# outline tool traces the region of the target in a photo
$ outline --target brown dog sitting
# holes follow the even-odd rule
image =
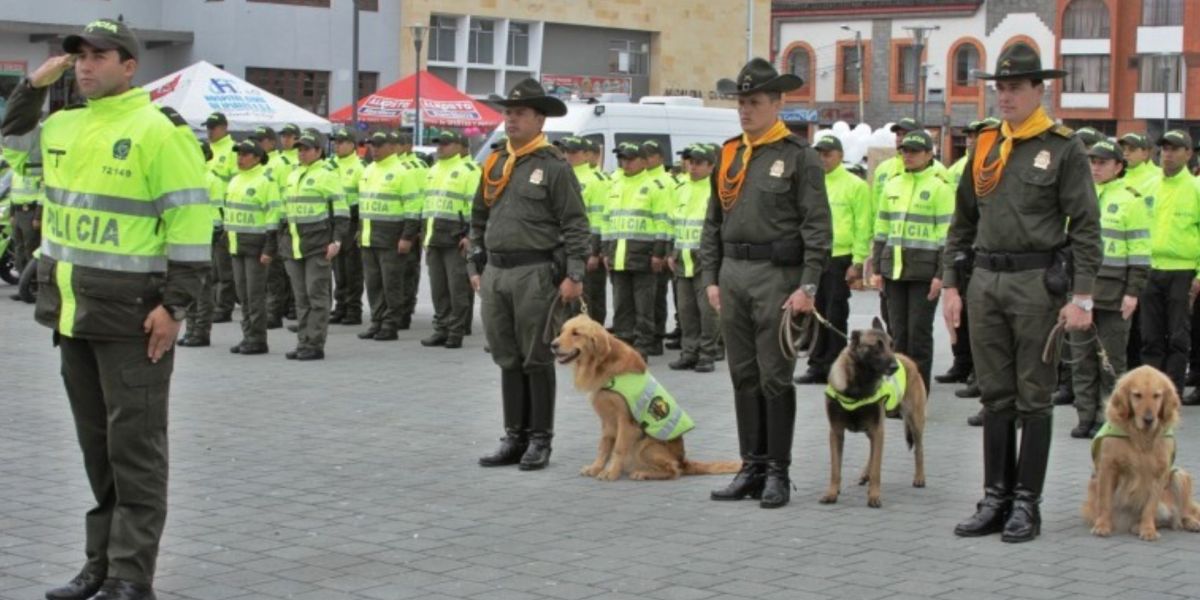
[[[1143,366],[1126,373],[1117,383],[1106,408],[1106,422],[1093,440],[1092,451],[1095,471],[1089,482],[1082,514],[1094,535],[1107,537],[1114,529],[1129,530],[1148,541],[1158,539],[1158,526],[1200,532],[1200,506],[1192,497],[1193,479],[1185,470],[1174,466],[1176,442],[1172,428],[1178,423],[1180,402],[1173,383],[1165,374],[1149,366]]]
[[[881,508],[881,468],[886,414],[894,414],[897,409],[904,423],[907,443],[914,453],[915,463],[914,487],[924,487],[923,430],[925,424],[927,400],[925,386],[916,364],[907,356],[894,352],[890,336],[884,330],[883,325],[876,317],[870,330],[853,331],[847,346],[836,359],[830,370],[826,392],[826,406],[830,427],[831,477],[827,490],[820,503],[836,503],[840,494],[842,457],[846,430],[866,433],[870,441],[870,457],[861,474],[859,484],[868,484],[868,507]]]
[[[720,474],[735,473],[741,466],[739,461],[702,462],[686,460],[682,435],[692,428],[691,420],[647,371],[647,365],[638,352],[606,331],[604,327],[584,314],[567,321],[551,345],[559,364],[573,364],[575,387],[589,394],[594,409],[601,421],[601,435],[596,460],[581,470],[581,474],[609,481],[616,480],[626,471],[633,480],[652,480],[675,479],[682,475]]]

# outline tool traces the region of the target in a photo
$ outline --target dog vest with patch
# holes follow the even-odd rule
[[[861,399],[849,397],[834,388],[831,384],[826,387],[825,392],[828,396],[836,399],[843,408],[848,411],[853,411],[866,406],[883,402],[886,411],[892,412],[898,407],[906,389],[907,377],[907,372],[903,363],[897,361],[897,368],[895,373],[883,376],[879,386],[872,395]]]
[[[604,388],[614,392],[623,397],[635,421],[639,423],[646,434],[658,440],[667,441],[673,440],[694,428],[694,423],[688,414],[679,407],[676,401],[648,371],[640,374],[630,373],[615,376]]]
[[[1094,464],[1098,463],[1102,439],[1106,437],[1123,438],[1129,438],[1128,434],[1118,426],[1106,421],[1098,431],[1092,440],[1091,449]],[[1162,436],[1171,438],[1175,437],[1172,429],[1168,429]],[[1171,466],[1174,467],[1176,451],[1173,449],[1171,457]]]

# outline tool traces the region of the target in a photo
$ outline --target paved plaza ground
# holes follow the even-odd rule
[[[769,512],[750,502],[712,503],[707,492],[726,483],[727,477],[691,477],[669,482],[599,482],[577,474],[594,456],[598,427],[591,409],[561,369],[552,466],[541,472],[478,468],[475,458],[492,450],[500,432],[499,372],[484,351],[480,323],[462,350],[424,349],[416,341],[428,333],[431,309],[426,301],[399,343],[356,340],[357,327],[331,326],[326,361],[301,364],[283,359],[295,337],[279,329],[270,333],[271,355],[240,357],[226,351],[239,337],[236,323],[215,326],[212,348],[179,348],[172,393],[170,510],[155,583],[161,600],[382,599],[717,599],[1090,599],[1108,597],[1142,600],[1200,597],[1200,535],[1168,531],[1154,544],[1124,534],[1105,540],[1091,537],[1077,514],[1091,468],[1088,443],[1067,436],[1075,420],[1072,408],[1058,408],[1041,539],[1022,545],[1002,544],[997,537],[960,540],[951,533],[955,523],[970,514],[981,491],[980,431],[963,423],[978,403],[953,397],[951,386],[934,385],[926,434],[928,488],[911,488],[912,464],[898,421],[888,422],[882,510],[867,508],[864,488],[848,485],[836,506],[817,503],[828,476],[827,426],[819,387],[800,388],[791,506]],[[11,287],[0,287],[0,517],[0,600],[33,600],[76,573],[82,562],[83,513],[92,505],[49,331],[32,322],[32,307],[7,301]],[[689,454],[698,459],[736,459],[737,449],[729,379],[724,362],[714,374],[677,373],[666,369],[672,354],[651,360],[655,375],[677,396],[699,425],[687,438]],[[1185,407],[1178,463],[1200,471],[1200,409]],[[864,435],[847,439],[846,469],[855,473],[867,456]],[[877,301],[861,293],[854,298],[852,325],[867,325]],[[950,365],[948,340],[939,328],[935,374]]]

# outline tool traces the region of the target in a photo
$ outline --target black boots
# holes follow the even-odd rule
[[[741,500],[747,498],[760,499],[766,478],[766,455],[765,402],[754,389],[747,391],[735,391],[735,411],[740,453],[743,463],[741,469],[730,484],[724,488],[712,491],[710,495],[712,500],[722,501]]]
[[[966,383],[972,371],[972,367],[970,361],[965,361],[955,360],[951,367],[946,373],[938,375],[933,378],[937,383],[947,384],[958,383]]]
[[[1058,372],[1058,383],[1056,388],[1051,397],[1052,403],[1057,406],[1074,404],[1074,394],[1072,384],[1072,375],[1070,365],[1060,361]]]
[[[788,472],[789,463],[783,461],[769,460],[767,464],[765,481],[760,503],[760,508],[778,508],[786,505],[790,499],[790,480]]]
[[[1049,452],[1052,436],[1052,417],[1048,415],[1023,418],[1020,453],[1017,471],[1016,485],[1011,514],[1005,524],[1002,535],[1002,541],[1012,543],[1031,541],[1039,535],[1041,522],[1039,507],[1047,469]]]
[[[1016,413],[984,413],[983,420],[984,472],[984,498],[978,502],[976,513],[956,526],[955,534],[962,537],[976,537],[1000,532],[1004,527],[1012,505],[1012,492],[1016,475]]]
[[[105,575],[92,573],[85,570],[81,572],[64,585],[47,591],[44,596],[48,600],[88,600],[99,591],[105,579]]]
[[[746,498],[761,499],[766,479],[766,465],[762,462],[756,461],[754,462],[743,462],[742,467],[733,480],[727,487],[717,490],[713,490],[710,494],[710,499],[718,501],[731,501],[742,500]]]
[[[479,458],[479,464],[484,467],[505,466],[519,463],[528,446],[528,438],[525,431],[528,417],[526,382],[524,373],[519,369],[513,370],[502,370],[501,377],[502,407],[504,423],[506,433],[498,450],[492,454]]]
[[[96,595],[92,596],[90,600],[155,600],[156,596],[150,586],[119,579],[107,579]]]
[[[791,460],[796,408],[796,389],[789,386],[781,395],[766,399],[767,461],[766,479],[760,504],[761,508],[778,508],[788,504],[790,497],[790,481],[788,470]]]
[[[551,440],[553,436],[553,428],[556,388],[556,378],[554,368],[550,367],[531,371],[526,374],[527,389],[529,401],[529,446],[520,461],[519,470],[540,470],[547,466],[551,453]]]

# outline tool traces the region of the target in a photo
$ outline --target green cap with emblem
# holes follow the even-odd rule
[[[1124,163],[1125,161],[1123,152],[1119,146],[1106,139],[1103,139],[1092,144],[1088,151],[1088,156],[1094,158],[1115,160]]]
[[[843,147],[839,138],[831,134],[825,134],[818,138],[813,147],[818,151],[843,151]]]
[[[300,136],[296,145],[319,149],[324,148],[324,143],[322,137],[319,132],[309,131]]]
[[[261,126],[256,128],[254,132],[250,136],[251,139],[259,140],[270,139],[274,140],[277,137],[275,132],[270,126]]]
[[[642,158],[646,158],[643,147],[631,142],[625,142],[618,145],[613,151],[616,156],[621,159]]]
[[[924,131],[913,131],[906,134],[899,146],[901,149],[905,149],[921,151],[931,151],[933,148],[933,141],[929,134]]]
[[[1143,134],[1131,132],[1123,135],[1119,138],[1118,143],[1121,146],[1127,146],[1139,149],[1149,149],[1150,147],[1149,139]]]
[[[1169,145],[1181,148],[1192,149],[1194,145],[1193,140],[1190,135],[1185,130],[1175,129],[1169,131],[1158,139],[1157,144],[1159,146]]]
[[[641,148],[645,156],[663,156],[662,145],[657,140],[646,140],[641,144]]]
[[[1090,147],[1099,142],[1106,139],[1106,136],[1097,130],[1091,127],[1081,127],[1075,131],[1074,136],[1082,141],[1085,147]]]
[[[435,144],[456,144],[467,145],[467,139],[462,133],[448,129],[443,129],[434,136],[431,141]]]
[[[136,59],[139,54],[139,43],[136,37],[122,20],[100,19],[91,22],[85,26],[81,33],[69,35],[64,38],[62,45],[63,50],[69,54],[80,54],[83,43],[101,50],[123,49]]]
[[[260,146],[250,139],[246,139],[236,145],[235,150],[237,154],[249,154],[253,155],[259,159],[260,163],[266,164],[267,160],[267,154]]]
[[[567,136],[554,142],[554,144],[566,152],[575,152],[589,149],[589,144],[586,139],[575,136]]]
[[[697,143],[690,146],[682,153],[684,157],[694,161],[702,161],[716,164],[716,154],[714,150],[708,146],[704,144]]]
[[[921,122],[914,118],[910,117],[906,117],[901,119],[891,126],[890,131],[893,133],[905,133],[923,129]]]
[[[388,132],[384,131],[375,131],[370,137],[370,143],[375,146],[381,146],[385,144],[389,143],[389,136]]]
[[[349,129],[345,128],[341,128],[334,133],[333,140],[336,142],[347,142],[356,143],[357,141],[356,135]]]
[[[204,122],[205,128],[211,128],[219,126],[228,126],[228,122],[227,118],[223,113],[218,111],[219,112],[214,112],[209,115]]]
[[[288,135],[297,136],[301,134],[300,129],[297,125],[292,123],[288,123],[280,130],[279,135]]]

